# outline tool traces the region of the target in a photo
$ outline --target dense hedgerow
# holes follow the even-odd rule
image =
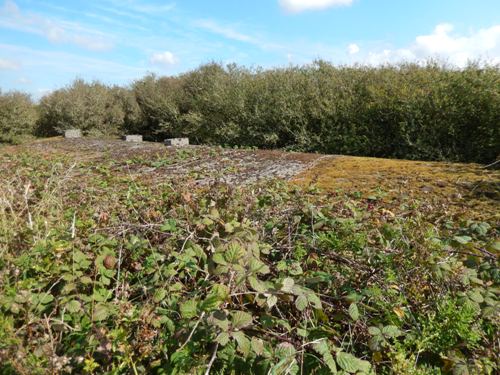
[[[37,119],[37,111],[30,97],[24,93],[16,92],[2,93],[0,90],[0,143],[16,143],[28,135],[32,133],[35,127]]]
[[[114,86],[110,87],[98,82],[87,83],[81,80],[76,80],[69,86],[56,91],[42,98],[39,106],[40,112],[37,133],[41,135],[54,135],[63,133],[68,128],[79,128],[87,135],[101,135],[112,136],[121,134],[125,128],[131,129],[137,126],[142,120],[137,103],[131,92],[127,89]]]
[[[321,60],[309,66],[281,68],[267,70],[251,69],[230,65],[209,64],[177,77],[147,77],[135,83],[132,88],[143,115],[143,134],[152,139],[161,139],[166,136],[188,136],[199,143],[251,146],[262,148],[285,148],[306,151],[415,159],[427,159],[483,162],[495,159],[500,151],[500,76],[498,67],[471,65],[461,71],[430,63],[424,67],[410,64],[374,68],[366,67],[336,67]]]
[[[378,67],[356,66],[335,66],[322,60],[309,65],[264,70],[212,63],[175,77],[147,76],[133,83],[130,88],[110,87],[97,82],[88,83],[78,80],[68,87],[56,91],[41,99],[37,135],[60,134],[65,128],[80,127],[85,134],[116,135],[126,133],[140,133],[150,140],[162,140],[166,137],[188,136],[196,143],[247,146],[263,148],[284,148],[304,151],[413,159],[490,162],[500,154],[500,67],[471,64],[461,70],[430,62],[424,66],[405,64]]]

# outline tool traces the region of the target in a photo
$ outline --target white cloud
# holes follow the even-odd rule
[[[17,45],[5,44],[0,43],[0,50],[17,57],[23,64],[23,68],[30,70],[44,67],[50,70],[50,74],[64,74],[72,78],[84,72],[90,77],[109,82],[113,80],[124,79],[134,79],[149,72],[147,68],[127,65],[108,60],[88,57],[83,55],[56,51],[45,51]]]
[[[23,84],[31,84],[32,82],[31,80],[25,77],[20,77],[17,81],[18,83]]]
[[[418,36],[416,37],[414,42],[408,46],[401,48],[385,48],[380,51],[370,51],[365,57],[365,62],[375,65],[386,63],[392,63],[402,61],[412,61],[421,62],[431,58],[437,58],[448,62],[459,67],[465,66],[468,61],[481,59],[495,64],[500,62],[500,25],[495,25],[491,27],[475,31],[471,31],[466,35],[461,35],[453,32],[454,26],[447,23],[437,24],[432,33]]]
[[[349,44],[348,49],[348,53],[351,55],[357,54],[360,50],[359,46],[357,44],[351,43],[353,44]]]
[[[176,3],[158,4],[153,4],[141,2],[133,0],[124,1],[122,0],[108,0],[106,1],[101,1],[101,3],[109,3],[111,7],[106,8],[106,11],[133,18],[139,18],[138,12],[139,13],[149,16],[162,16],[166,13],[170,12],[176,7]]]
[[[12,70],[20,68],[20,64],[18,62],[11,60],[0,58],[0,70]]]
[[[332,7],[339,6],[348,6],[352,4],[354,0],[279,0],[279,5],[288,12],[297,13],[308,10],[320,10]]]
[[[169,66],[174,65],[177,61],[177,59],[173,53],[169,51],[155,53],[151,56],[150,61],[151,63],[160,65]]]
[[[200,20],[196,22],[196,26],[202,28],[211,32],[225,37],[226,38],[238,41],[256,44],[257,42],[254,37],[239,32],[230,27],[220,25],[215,22],[211,20]]]
[[[247,34],[237,31],[234,27],[226,25],[222,25],[214,21],[209,19],[203,20],[198,20],[194,22],[194,26],[208,31],[214,34],[219,35],[227,39],[233,40],[250,44],[264,50],[282,50],[285,48],[281,45],[276,43],[270,42],[261,37],[256,36]]]
[[[99,31],[85,28],[79,24],[60,20],[51,19],[38,14],[22,12],[15,2],[11,0],[6,0],[4,4],[0,9],[0,27],[2,27],[43,36],[53,43],[67,43],[74,44],[86,49],[94,51],[102,51],[112,49],[112,44],[107,36]]]

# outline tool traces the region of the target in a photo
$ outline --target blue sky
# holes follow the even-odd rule
[[[0,0],[0,88],[4,91],[15,89],[30,92],[36,97],[69,83],[77,77],[89,80],[98,79],[109,84],[127,84],[151,72],[163,75],[175,75],[211,61],[266,67],[308,63],[319,57],[337,64],[377,64],[402,61],[422,61],[430,57],[438,57],[461,67],[470,59],[480,59],[500,63],[500,0],[220,0],[76,0],[68,1]]]

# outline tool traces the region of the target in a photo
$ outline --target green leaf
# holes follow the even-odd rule
[[[233,332],[231,335],[236,341],[238,345],[238,350],[246,357],[249,353],[251,348],[251,344],[250,341],[242,331],[236,331],[238,332]]]
[[[195,300],[189,300],[180,304],[180,312],[182,317],[186,319],[190,319],[196,316],[197,316],[197,301]]]
[[[217,264],[223,265],[227,265],[228,264],[226,260],[225,259],[224,254],[219,252],[220,253],[215,253],[212,258],[213,262]]]
[[[365,360],[358,359],[358,371],[359,371],[364,374],[370,374],[371,372],[371,367],[372,369],[371,363]]]
[[[161,288],[157,289],[156,289],[153,296],[153,299],[155,303],[158,303],[164,300],[167,294],[167,292],[165,289]]]
[[[286,278],[282,281],[282,285],[281,290],[286,293],[291,293],[292,291],[292,289],[295,283],[293,279],[291,278]]]
[[[489,250],[493,252],[493,251],[498,252],[500,252],[500,240],[496,240],[491,244],[489,246]]]
[[[266,303],[270,309],[274,306],[275,306],[278,301],[278,299],[276,295],[270,295],[267,299]]]
[[[224,331],[228,331],[229,329],[229,321],[226,314],[222,311],[218,310],[220,311],[214,311],[210,316],[208,319],[208,322]]]
[[[234,231],[234,225],[233,227],[232,223],[229,222],[224,224],[224,229],[226,233],[233,233]]]
[[[484,302],[484,299],[482,295],[478,289],[477,288],[473,290],[468,292],[467,295],[469,298],[469,299],[473,301],[473,302],[480,303]]]
[[[359,359],[357,358],[351,354],[343,352],[338,352],[336,356],[336,359],[339,366],[344,370],[349,373],[354,373],[359,370]]]
[[[313,292],[309,292],[306,296],[309,303],[311,303],[315,309],[322,309],[322,306],[320,298]]]
[[[90,284],[94,281],[89,277],[87,276],[84,276],[80,277],[80,282],[83,284]]]
[[[472,239],[470,236],[465,236],[466,235],[462,236],[454,236],[453,239],[456,242],[462,245],[465,245],[469,243]]]
[[[205,311],[211,311],[218,308],[222,301],[219,297],[218,295],[213,294],[209,294],[200,304],[200,310]]]
[[[335,361],[332,355],[328,344],[327,339],[324,339],[314,344],[313,343],[313,348],[317,353],[321,355],[323,360],[328,367],[331,373],[333,374],[337,374],[337,369]]]
[[[175,325],[173,321],[167,316],[164,315],[160,317],[160,323],[165,325],[169,333],[173,334],[175,331]]]
[[[368,328],[368,330],[369,334],[373,336],[382,335],[382,332],[380,328],[373,326],[372,326]]]
[[[382,334],[386,337],[390,338],[394,338],[399,336],[403,333],[399,330],[399,328],[393,325],[389,325],[382,328]]]
[[[294,357],[296,353],[296,349],[295,348],[291,343],[284,342],[279,344],[276,348],[275,352],[276,356],[277,357],[281,359],[286,358],[292,358]]]
[[[232,314],[232,327],[236,329],[241,329],[246,327],[252,324],[252,315],[246,312],[242,311],[238,311]]]
[[[262,354],[264,350],[264,343],[262,339],[254,337],[252,337],[251,342],[251,348],[253,352],[257,355],[262,355]]]
[[[110,312],[107,305],[103,303],[97,303],[94,308],[93,315],[93,319],[97,321],[102,321],[104,320],[108,317]]]
[[[268,289],[265,284],[265,283],[261,281],[255,277],[254,276],[250,276],[249,278],[248,276],[248,281],[252,289],[260,293],[264,293],[268,291]]]
[[[160,230],[164,232],[175,232],[176,230],[176,226],[177,224],[175,219],[167,219],[163,225],[161,225]]]
[[[216,337],[215,341],[219,343],[220,345],[224,346],[228,343],[230,338],[229,333],[226,332],[222,332]]]
[[[39,304],[44,305],[48,304],[54,300],[54,298],[52,294],[43,292],[37,295]]]
[[[244,256],[244,251],[238,243],[234,242],[230,243],[227,250],[225,251],[224,256],[225,259],[228,263],[235,264]]]
[[[307,308],[308,304],[307,298],[303,295],[299,295],[296,299],[295,301],[295,305],[296,307],[299,311],[303,311]]]
[[[80,302],[76,300],[73,300],[65,304],[65,307],[68,312],[73,313],[79,312],[81,309],[81,304]]]
[[[359,311],[356,303],[351,303],[348,310],[350,317],[355,321],[357,321],[359,318]]]
[[[89,259],[84,253],[78,250],[76,250],[73,254],[73,261],[78,268],[79,269],[84,270],[88,268],[92,262]]]

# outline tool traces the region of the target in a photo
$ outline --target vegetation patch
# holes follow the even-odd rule
[[[487,170],[476,164],[467,164],[417,161],[343,156],[323,157],[311,167],[294,178],[295,182],[301,185],[306,186],[313,184],[327,191],[334,191],[341,190],[354,195],[359,195],[373,202],[381,201],[398,203],[406,199],[417,199],[426,204],[435,206],[434,211],[441,214],[441,219],[446,218],[488,220],[496,222],[500,219],[498,205],[500,198],[500,172],[492,170]]]
[[[109,86],[102,83],[78,80],[43,97],[39,103],[33,103],[27,95],[19,93],[0,94],[0,143],[17,143],[22,135],[52,136],[63,134],[66,129],[79,128],[85,136],[114,136],[126,134],[140,134],[147,140],[162,141],[166,138],[189,137],[193,144],[254,147],[262,149],[283,149],[299,151],[419,160],[475,162],[487,164],[494,162],[499,155],[500,143],[499,111],[500,107],[500,65],[472,63],[461,69],[430,61],[425,64],[402,64],[379,66],[338,66],[319,60],[307,65],[267,69],[210,63],[176,76],[162,77],[150,75],[136,81],[128,87]]]
[[[74,147],[72,153],[60,152],[68,143],[43,142],[29,146],[3,148],[0,163],[0,374],[78,373],[231,374],[381,374],[497,373],[499,357],[499,308],[498,229],[494,219],[483,221],[449,213],[441,206],[429,203],[429,194],[407,184],[407,195],[393,193],[394,186],[377,185],[377,196],[365,196],[361,188],[338,187],[291,184],[275,178],[235,186],[216,179],[203,186],[190,173],[171,175],[134,173],[134,166],[159,169],[222,155],[225,149],[185,149],[167,155],[128,145],[129,154],[109,143],[107,148],[90,156]],[[321,159],[315,168],[322,168],[342,160]],[[483,195],[477,197],[498,208],[497,201]],[[334,173],[325,167],[324,174]]]

